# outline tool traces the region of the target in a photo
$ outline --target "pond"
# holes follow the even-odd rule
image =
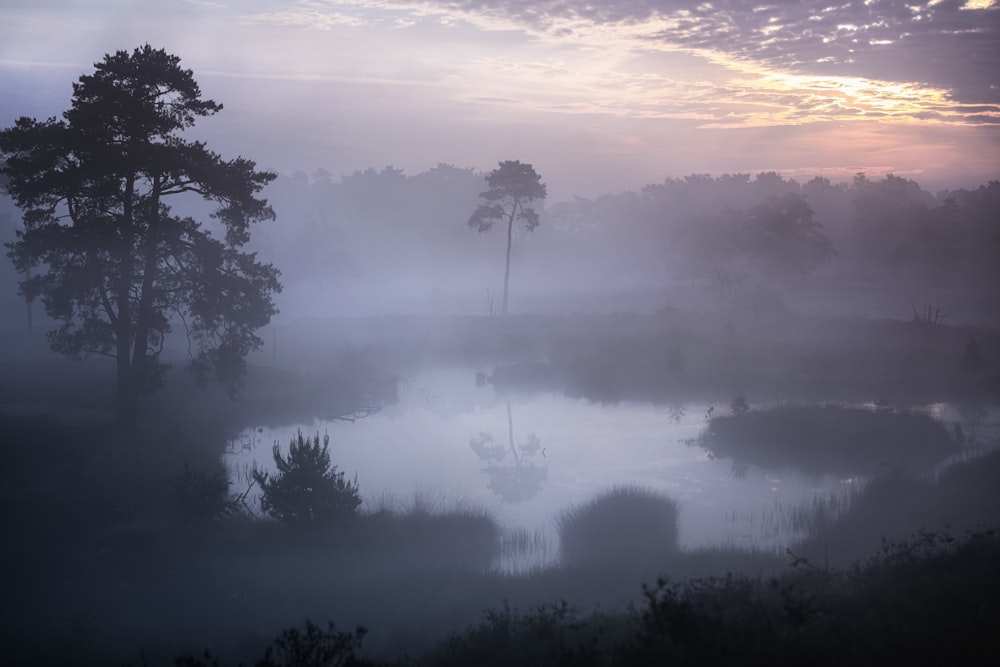
[[[633,484],[661,491],[680,502],[679,539],[682,547],[732,545],[780,551],[802,534],[793,519],[794,508],[818,502],[836,504],[864,484],[859,477],[805,475],[793,470],[776,471],[735,465],[728,459],[714,458],[692,442],[706,426],[711,411],[728,410],[727,401],[660,405],[645,403],[601,404],[552,393],[502,395],[471,368],[451,368],[422,372],[400,381],[397,402],[356,421],[322,421],[279,429],[247,429],[226,453],[226,462],[237,485],[252,465],[273,471],[272,445],[277,442],[285,452],[298,427],[308,436],[317,432],[329,434],[331,460],[351,478],[356,476],[369,509],[388,498],[405,505],[416,497],[445,508],[470,504],[488,508],[505,527],[525,529],[556,546],[556,518],[561,510],[586,501],[615,485]],[[554,546],[546,558],[555,559]]]

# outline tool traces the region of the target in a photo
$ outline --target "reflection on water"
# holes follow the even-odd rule
[[[509,399],[505,401],[507,416],[507,445],[497,445],[491,433],[482,432],[470,439],[469,445],[475,453],[487,466],[481,470],[489,476],[488,488],[496,494],[504,503],[518,503],[530,500],[540,491],[548,475],[548,467],[537,465],[534,459],[539,453],[544,459],[546,451],[537,435],[529,433],[523,442],[515,444],[511,403]]]
[[[501,395],[487,382],[478,381],[474,370],[461,368],[427,371],[401,382],[398,402],[373,415],[353,422],[318,422],[271,430],[248,429],[241,441],[252,446],[232,448],[226,459],[234,478],[253,464],[272,470],[271,446],[275,441],[285,448],[297,429],[330,434],[330,459],[351,478],[356,474],[363,497],[372,501],[388,494],[403,499],[426,493],[487,506],[506,527],[548,535],[555,545],[555,516],[568,506],[585,502],[615,484],[636,484],[666,493],[680,502],[679,538],[682,546],[729,544],[780,549],[797,535],[794,524],[773,518],[785,508],[822,499],[843,497],[860,484],[859,480],[806,476],[789,471],[778,473],[745,466],[734,470],[731,460],[712,460],[703,449],[685,443],[699,435],[714,408],[708,403],[658,405],[631,403],[604,405],[553,394]]]

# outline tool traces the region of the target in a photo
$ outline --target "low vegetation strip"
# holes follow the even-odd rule
[[[920,471],[927,469],[959,451],[959,445],[944,424],[930,416],[919,412],[902,412],[833,405],[798,406],[790,405],[713,417],[699,441],[711,454],[739,462],[773,469],[796,468],[813,474],[874,474],[892,468]]]
[[[995,641],[995,628],[1000,619],[1000,573],[994,565],[1000,558],[1000,530],[973,533],[959,540],[943,533],[922,533],[900,543],[887,543],[877,555],[845,571],[820,567],[798,558],[783,575],[767,579],[730,575],[679,582],[662,579],[644,589],[644,603],[626,611],[599,611],[583,614],[564,603],[547,604],[524,612],[505,606],[486,611],[481,620],[417,657],[403,661],[377,662],[362,656],[363,628],[340,633],[331,622],[326,631],[307,621],[304,633],[293,627],[282,632],[254,665],[261,667],[284,665],[412,665],[418,667],[556,665],[842,665],[847,664],[968,665],[995,664],[1000,657],[1000,642]],[[188,667],[205,667],[225,664],[207,652],[200,657],[183,656],[174,663]]]

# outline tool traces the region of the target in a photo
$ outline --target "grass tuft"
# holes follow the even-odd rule
[[[614,487],[584,504],[567,509],[556,517],[562,563],[569,565],[607,565],[620,564],[641,565],[663,557],[676,551],[678,542],[678,505],[676,501],[660,493],[634,485],[623,485]]]

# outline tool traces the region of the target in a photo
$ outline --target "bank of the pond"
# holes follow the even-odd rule
[[[785,405],[751,410],[747,404],[737,404],[736,414],[712,416],[698,443],[715,456],[728,458],[736,462],[778,470],[790,467],[813,474],[859,475],[870,476],[885,473],[894,469],[927,473],[937,464],[960,451],[963,443],[956,435],[961,426],[949,426],[920,410],[896,410],[886,407],[858,407],[835,404],[819,405]]]

